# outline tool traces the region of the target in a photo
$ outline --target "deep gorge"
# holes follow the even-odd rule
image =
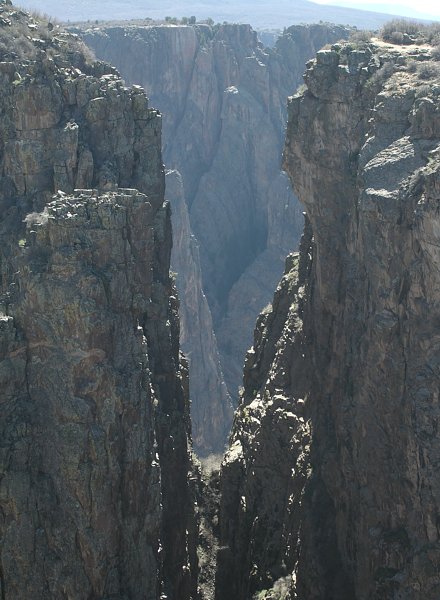
[[[163,153],[166,166],[179,172],[169,174],[166,196],[177,209],[172,211],[175,240],[172,267],[177,273],[177,284],[181,301],[181,341],[183,350],[190,358],[190,383],[194,445],[199,453],[223,452],[232,421],[232,408],[237,405],[245,354],[252,342],[252,332],[257,315],[270,302],[273,291],[282,274],[285,256],[298,246],[303,224],[302,210],[281,167],[281,157],[285,134],[287,98],[301,83],[305,63],[324,45],[348,36],[348,28],[326,25],[297,26],[287,29],[277,42],[274,49],[264,48],[249,25],[199,25],[192,26],[113,26],[75,29],[99,58],[114,64],[129,83],[143,85],[153,103],[163,114]],[[189,239],[193,250],[184,250]]]
[[[324,25],[287,28],[273,50],[265,49],[249,26],[114,27],[73,34],[6,3],[0,3],[0,49],[0,598],[11,599],[128,600],[436,600],[440,594],[438,394],[440,378],[439,174],[440,122],[440,66],[434,45],[422,33],[403,46],[376,38],[347,40],[348,29]],[[242,388],[221,472],[202,473],[191,442],[202,455],[221,451],[232,419],[231,396],[239,382],[244,350],[253,344],[246,355]],[[284,104],[305,71],[305,84]],[[81,38],[94,49],[100,61],[91,55]]]

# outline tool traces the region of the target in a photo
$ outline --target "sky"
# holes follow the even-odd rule
[[[440,19],[440,4],[439,0],[339,0],[312,0],[315,2],[322,4],[344,5],[353,8],[360,8],[370,10],[380,10],[384,12],[393,12],[393,7],[398,7],[402,10],[394,10],[398,14],[405,14],[408,16],[414,15],[415,18],[421,14],[429,15]]]
[[[157,19],[170,15],[181,17],[183,15],[195,15],[199,18],[212,17],[215,21],[250,22],[255,28],[279,29],[294,23],[315,21],[321,18],[322,9],[316,4],[307,2],[303,3],[295,0],[230,0],[168,0],[103,0],[30,0],[12,0],[25,8],[35,8],[41,12],[50,14],[60,20],[73,22],[77,21],[114,19],[118,20],[151,17]],[[335,11],[329,8],[332,17],[322,17],[328,20],[354,24],[361,28],[378,29],[383,22],[389,20],[387,14],[401,15],[406,17],[440,21],[440,0],[313,0],[318,3],[387,13],[386,17],[369,16],[359,13],[344,15],[344,7]]]

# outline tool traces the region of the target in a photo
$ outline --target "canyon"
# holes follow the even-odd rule
[[[287,97],[301,82],[305,63],[324,45],[348,36],[348,28],[326,25],[296,26],[287,29],[272,49],[263,47],[250,26],[197,24],[192,26],[115,26],[74,29],[99,58],[114,64],[129,83],[142,85],[153,103],[163,114],[164,159],[166,166],[180,174],[180,183],[176,185],[177,174],[170,174],[166,193],[172,207],[175,240],[172,261],[181,303],[181,345],[189,359],[194,447],[200,455],[223,451],[232,420],[232,405],[236,407],[245,354],[252,342],[251,332],[259,312],[270,302],[273,290],[282,274],[285,255],[298,247],[303,223],[302,210],[281,168],[281,156],[285,133]],[[193,249],[190,253],[182,248],[182,242],[187,238]]]
[[[436,600],[440,594],[439,384],[440,380],[440,57],[435,30],[425,28],[396,45],[379,37],[331,41],[305,64],[305,84],[288,99],[283,165],[294,191],[286,205],[272,205],[269,190],[285,184],[276,153],[283,137],[281,95],[275,94],[265,78],[302,68],[298,57],[281,68],[279,44],[273,52],[261,47],[249,26],[221,26],[212,37],[196,28],[152,28],[156,44],[171,36],[163,83],[206,82],[201,93],[187,89],[175,122],[162,116],[139,85],[127,86],[114,66],[94,58],[78,36],[3,0],[0,9],[0,599],[80,600]],[[206,285],[202,274],[219,269],[227,277],[229,256],[205,255],[204,234],[236,222],[255,216],[235,238],[246,243],[254,236],[248,227],[263,223],[265,241],[288,253],[276,292],[257,318],[252,346],[246,354],[243,384],[222,468],[202,471],[192,451],[189,363],[180,349],[180,339],[191,348],[191,336],[204,338],[192,355],[194,373],[208,382],[205,393],[222,398],[214,411],[208,402],[194,429],[201,454],[218,448],[232,414],[223,375],[221,327],[236,298],[230,292],[241,278],[229,283],[228,304],[221,308],[212,290],[225,282],[220,278]],[[226,163],[233,176],[229,221],[216,211],[215,194],[203,208],[199,189],[213,190],[226,176],[206,168],[192,185],[190,163],[215,145],[208,167],[226,159],[228,147],[238,159]],[[192,134],[185,99],[206,100],[206,90],[221,89],[221,133],[196,120],[205,137]],[[250,80],[213,79],[207,65],[224,52],[229,69]],[[266,196],[256,194],[250,211],[240,192],[260,176],[266,168]],[[255,243],[244,267],[272,278],[256,268],[271,248]],[[144,50],[146,32],[119,28],[89,35],[135,37]],[[291,47],[315,30],[307,27],[286,31],[280,43]],[[236,141],[244,136],[254,166],[246,172]],[[173,144],[185,145],[192,148],[180,166],[171,162]],[[205,75],[189,80],[177,56]],[[188,54],[187,37],[196,43],[198,60]],[[164,148],[168,172],[163,164],[161,135],[171,135]],[[176,283],[188,300],[180,307]],[[253,131],[251,114],[264,116]],[[265,133],[271,123],[277,142]],[[176,273],[170,272],[173,244]]]

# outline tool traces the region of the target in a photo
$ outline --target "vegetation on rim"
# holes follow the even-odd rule
[[[440,44],[440,23],[423,24],[419,22],[405,19],[393,19],[386,23],[380,31],[380,35],[383,40],[396,44],[400,44],[404,45],[416,43],[428,43],[434,45]]]
[[[68,55],[79,52],[83,56],[86,62],[91,62],[95,59],[92,53],[77,35],[67,32],[50,17],[35,12],[29,13],[9,5],[0,5],[0,61],[29,60],[35,60],[42,49],[51,57],[57,55]]]

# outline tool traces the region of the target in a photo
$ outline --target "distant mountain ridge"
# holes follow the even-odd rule
[[[194,15],[199,19],[211,18],[218,22],[234,22],[249,23],[255,28],[281,28],[294,24],[324,21],[342,24],[348,24],[367,29],[377,29],[392,17],[388,14],[328,5],[322,5],[306,0],[279,0],[270,4],[262,0],[243,0],[238,3],[227,0],[220,4],[210,0],[164,0],[160,3],[138,0],[110,0],[104,3],[100,0],[78,0],[75,4],[64,0],[22,0],[21,5],[28,9],[33,9],[46,13],[63,21],[69,21],[141,19],[145,18],[162,19],[166,16],[180,17]]]
[[[403,4],[399,5],[391,3],[382,3],[362,2],[355,5],[356,10],[369,11],[376,8],[375,12],[385,13],[388,17],[397,14],[406,18],[414,19],[433,20],[440,20],[440,17],[419,9],[415,10],[411,7]],[[353,2],[349,0],[333,0],[337,2],[338,7],[353,9]]]

